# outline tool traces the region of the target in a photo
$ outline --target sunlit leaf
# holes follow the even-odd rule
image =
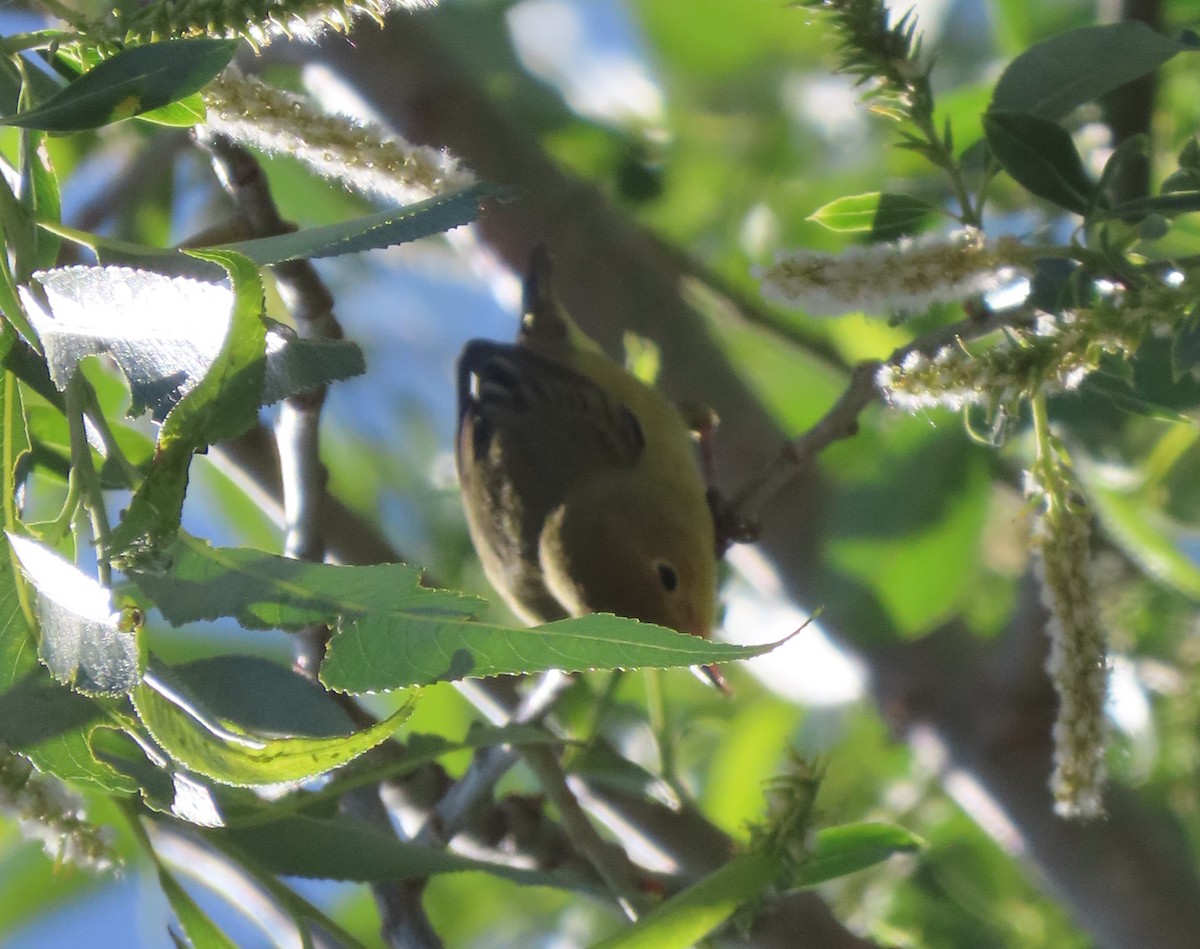
[[[176,689],[174,680],[163,689],[156,671],[153,682],[137,687],[133,697],[139,717],[156,741],[175,760],[193,772],[236,787],[300,781],[322,774],[350,761],[387,739],[411,714],[412,700],[377,724],[361,730],[335,736],[273,735],[251,731],[228,719],[215,717],[184,689]]]
[[[800,867],[798,878],[793,881],[794,885],[810,886],[865,869],[897,854],[916,852],[924,847],[925,843],[919,836],[899,826],[882,822],[871,821],[826,827],[817,831],[810,852]]]
[[[224,248],[244,255],[262,265],[303,258],[323,258],[393,246],[441,233],[474,220],[478,212],[480,201],[491,192],[486,186],[477,185],[454,193],[435,196],[424,201],[400,208],[393,208],[344,222],[268,237],[227,244]]]
[[[197,93],[172,103],[140,114],[138,118],[142,121],[169,127],[189,128],[205,121],[206,111],[201,95]]]
[[[875,192],[840,198],[823,206],[812,213],[808,218],[834,231],[870,233],[873,240],[892,240],[917,231],[938,211],[931,204],[908,195]]]
[[[1163,36],[1137,20],[1131,19],[1124,22],[1080,28],[1052,37],[1025,50],[1007,66],[995,88],[991,109],[1032,113],[1051,120],[1063,118],[1074,109],[1158,68],[1179,52],[1195,49],[1189,45]]]
[[[114,609],[110,591],[74,566],[37,542],[9,533],[8,539],[19,559],[22,569],[37,592],[37,608],[40,631],[40,656],[55,678],[86,694],[117,695],[129,692],[140,680],[143,659],[139,651],[137,626],[130,628],[120,611]]]
[[[70,267],[37,274],[38,283],[45,289],[49,310],[37,304],[36,298],[26,294],[39,334],[44,340],[53,380],[64,389],[80,362],[89,355],[108,355],[118,364],[130,384],[132,415],[148,410],[160,422],[181,399],[190,393],[213,366],[230,331],[234,294],[229,286],[183,277],[169,277],[149,271],[118,267]],[[267,355],[260,401],[266,405],[322,384],[362,373],[364,366],[361,351],[352,342],[299,339],[285,327],[273,326],[267,330]],[[252,300],[256,288],[252,284],[247,292]]]
[[[239,435],[256,422],[265,368],[266,328],[262,320],[263,292],[256,266],[244,258],[230,252],[209,252],[208,257],[227,267],[233,287],[232,315],[218,353],[194,387],[175,404],[164,420],[158,436],[154,464],[109,539],[112,557],[123,562],[168,544],[177,532],[193,453],[213,443]]]

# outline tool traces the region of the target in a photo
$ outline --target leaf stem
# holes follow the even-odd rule
[[[676,774],[676,765],[673,736],[671,731],[669,711],[663,686],[661,669],[647,669],[644,674],[647,694],[647,709],[649,722],[659,753],[661,777],[673,788],[677,787]]]
[[[1154,489],[1167,477],[1178,462],[1200,439],[1200,431],[1193,425],[1177,425],[1170,425],[1164,436],[1155,443],[1143,465],[1144,478],[1141,489],[1145,491]]]
[[[567,783],[567,779],[554,750],[549,747],[532,745],[521,749],[522,757],[537,779],[548,799],[555,807],[572,843],[594,868],[603,880],[628,918],[635,921],[638,917],[642,896],[636,884],[633,867],[621,847],[602,838],[589,820]]]
[[[87,406],[87,382],[78,369],[65,389],[66,412],[70,437],[71,477],[78,478],[83,502],[91,517],[91,526],[96,548],[98,578],[105,587],[111,586],[111,566],[108,559],[110,529],[101,484],[93,463],[86,429],[85,414]]]
[[[28,49],[35,49],[82,39],[81,35],[75,32],[52,29],[48,29],[12,35],[6,38],[0,44],[0,55],[12,55]]]
[[[31,528],[49,545],[56,546],[70,529],[80,505],[80,480],[76,471],[73,466],[68,475],[67,493],[59,514],[51,521],[39,524]]]
[[[136,490],[143,480],[143,474],[124,454],[100,405],[94,388],[87,379],[83,378],[82,384],[86,401],[84,411],[104,445],[106,456],[114,461],[124,477],[127,485],[131,490]]]
[[[0,447],[2,470],[3,510],[5,530],[11,532],[17,529],[15,468],[18,458],[14,453],[15,439],[14,435],[19,404],[19,390],[16,378],[11,371],[4,371],[3,390],[4,413],[3,422],[3,443]],[[33,606],[30,600],[27,586],[16,559],[10,548],[10,567],[14,574],[14,586],[25,621],[30,630],[36,630],[38,626]]]

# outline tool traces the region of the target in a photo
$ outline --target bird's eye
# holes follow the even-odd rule
[[[664,589],[669,592],[673,592],[678,587],[678,576],[676,571],[670,564],[663,562],[659,562],[657,566],[658,574],[661,583]]]

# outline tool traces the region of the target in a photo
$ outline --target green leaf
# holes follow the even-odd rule
[[[1008,173],[1020,184],[1034,194],[1075,213],[1083,214],[1091,203],[1096,187],[1088,177],[1070,135],[1055,122],[1030,113],[992,110],[984,116],[984,125],[987,141],[994,155]]]
[[[1194,212],[1200,210],[1200,190],[1180,190],[1172,192],[1130,200],[1115,206],[1103,213],[1103,218],[1118,218],[1135,217],[1150,213],[1171,216]]]
[[[783,862],[777,857],[765,854],[752,853],[737,856],[712,874],[669,899],[645,915],[632,927],[594,944],[591,949],[689,949],[731,917],[741,905],[757,897],[778,881],[783,872]]]
[[[44,743],[94,723],[103,715],[103,711],[95,701],[52,680],[42,668],[34,667],[0,694],[0,744],[11,750],[22,752],[31,751]]]
[[[45,135],[32,131],[21,132],[22,157],[22,199],[35,220],[59,221],[61,215],[61,202],[57,178],[52,167],[44,142]],[[38,226],[33,232],[33,251],[30,267],[30,271],[50,268],[56,264],[61,243],[59,236]]]
[[[825,828],[817,832],[811,852],[800,866],[798,876],[789,879],[785,862],[774,854],[750,853],[737,856],[712,874],[663,903],[644,916],[632,927],[593,945],[592,949],[688,949],[725,922],[744,904],[758,898],[775,885],[809,886],[867,868],[895,854],[915,851],[925,846],[922,840],[905,829],[889,824],[868,822]]]
[[[492,727],[474,723],[461,741],[452,741],[440,735],[406,733],[403,755],[372,762],[360,762],[356,767],[334,775],[318,789],[306,788],[304,795],[293,795],[283,800],[263,801],[255,797],[252,801],[229,799],[230,793],[240,789],[223,787],[215,790],[213,810],[221,816],[219,821],[209,821],[205,826],[240,826],[260,823],[302,810],[310,812],[325,800],[332,805],[350,789],[378,785],[381,781],[394,780],[417,770],[427,763],[456,752],[502,745],[520,746],[565,744],[561,739],[536,726],[515,725]],[[170,813],[170,806],[162,809]]]
[[[74,132],[95,128],[153,110],[198,92],[228,64],[239,43],[235,41],[199,38],[164,41],[125,49],[84,74],[39,106],[4,119],[0,123],[53,132]]]
[[[294,628],[342,619],[340,631],[332,638],[322,676],[326,684],[339,691],[387,690],[455,678],[547,669],[627,668],[681,666],[742,659],[768,651],[771,647],[740,647],[716,643],[631,620],[598,616],[569,620],[530,630],[465,622],[480,607],[480,601],[452,592],[421,587],[419,570],[399,564],[354,567],[314,564],[247,549],[216,549],[184,535],[167,551],[163,568],[131,568],[128,575],[152,599],[170,622],[177,624],[231,615],[250,628]]]
[[[10,186],[7,178],[0,178],[0,230],[6,250],[5,271],[10,271],[12,283],[20,283],[32,272],[34,255],[36,229],[28,207],[21,202]]]
[[[35,668],[37,647],[31,606],[25,600],[25,589],[14,553],[6,538],[0,538],[0,633],[0,696]],[[13,375],[6,371],[0,379],[0,510],[4,523],[15,523],[17,516],[16,470],[30,446],[20,390]]]
[[[925,847],[925,842],[918,836],[899,826],[881,822],[860,822],[828,827],[817,831],[811,850],[799,869],[799,877],[792,882],[799,886],[810,886],[856,872],[874,865],[896,854],[915,852]]]
[[[630,619],[600,613],[559,621],[530,629],[517,629],[423,615],[397,614],[368,616],[342,623],[330,641],[320,675],[323,684],[335,690],[355,693],[383,691],[445,681],[557,669],[572,672],[600,669],[662,668],[726,663],[767,653],[778,643],[748,648],[715,642]]]
[[[473,221],[477,215],[480,201],[492,192],[487,186],[477,185],[449,194],[436,196],[412,205],[389,209],[348,221],[279,235],[222,245],[223,249],[235,251],[262,265],[303,258],[322,258],[388,247],[434,235]]]
[[[1130,474],[1095,464],[1081,463],[1076,466],[1088,499],[1109,536],[1149,577],[1195,599],[1200,599],[1200,564],[1184,550],[1188,547],[1196,551],[1198,537],[1168,519],[1156,499],[1148,494],[1137,481],[1131,481]]]
[[[13,59],[6,56],[0,55],[0,115],[8,116],[17,112],[20,106],[20,99],[23,82],[21,73]]]
[[[1162,421],[1191,424],[1190,418],[1177,409],[1141,392],[1122,377],[1110,371],[1097,370],[1089,374],[1072,394],[1076,398],[1096,398],[1103,399],[1122,411]]]
[[[1158,68],[1177,53],[1193,48],[1156,33],[1140,21],[1131,20],[1123,23],[1086,27],[1058,35],[1031,47],[1012,61],[1003,73],[995,88],[991,110],[1031,113],[1052,120],[1061,119],[1081,104],[1094,100],[1119,87]]]
[[[290,329],[271,326],[267,330],[268,348],[261,398],[262,405],[272,404],[319,386],[361,375],[366,371],[364,355],[359,346],[348,340],[309,339],[296,337]]]
[[[216,718],[235,723],[243,730],[275,735],[296,734],[308,736],[331,737],[342,735],[353,730],[355,722],[331,693],[290,668],[262,657],[246,655],[222,655],[195,660],[172,668],[172,676],[182,682],[188,693]]]
[[[139,790],[139,783],[102,760],[93,744],[97,737],[113,730],[106,725],[90,722],[82,727],[63,732],[23,751],[39,770],[71,784],[89,787],[108,794],[136,794]],[[97,706],[102,705],[104,700],[91,700]]]
[[[124,517],[110,535],[110,554],[115,560],[142,556],[170,542],[177,534],[192,454],[208,445],[240,434],[256,422],[264,376],[266,328],[261,318],[263,304],[262,287],[255,264],[232,252],[210,251],[202,255],[226,267],[234,287],[232,318],[221,349],[202,379],[171,410],[160,429],[154,463],[145,481],[135,494]]]
[[[470,871],[483,871],[520,884],[540,886],[566,886],[590,892],[590,887],[555,875],[461,857],[446,851],[405,843],[367,823],[343,816],[327,819],[296,816],[281,820],[244,827],[205,830],[204,835],[218,846],[228,846],[248,855],[268,870],[281,875],[366,882],[385,880],[419,879],[436,874]]]
[[[20,561],[22,569],[37,592],[37,610],[40,629],[40,657],[56,679],[85,694],[118,696],[129,692],[140,679],[144,662],[140,652],[138,628],[130,628],[120,612],[113,608],[110,591],[47,548],[28,538],[9,533],[8,540]]]
[[[139,120],[168,127],[188,128],[204,122],[207,114],[202,97],[198,92],[180,100],[144,113],[138,116]]]
[[[256,423],[263,383],[265,358],[266,328],[262,320],[264,292],[258,268],[253,262],[236,252],[220,250],[188,251],[193,256],[219,263],[228,273],[234,292],[233,309],[229,332],[219,357],[192,394],[195,401],[189,408],[189,418],[180,418],[179,405],[168,415],[158,441],[158,452],[163,453],[174,451],[177,440],[186,444],[188,452],[212,443],[236,437]]]
[[[841,232],[870,232],[873,240],[887,241],[919,231],[924,224],[938,210],[927,202],[904,194],[873,192],[840,198],[825,205],[813,212],[807,219],[820,224],[831,230]]]
[[[226,719],[215,717],[174,682],[164,682],[158,670],[133,692],[134,705],[143,724],[171,758],[190,770],[225,784],[244,787],[306,780],[343,765],[386,740],[410,716],[415,696],[396,712],[369,728],[333,737],[288,735],[282,738],[254,732]]]
[[[175,914],[192,949],[237,949],[237,944],[222,931],[182,887],[150,847],[159,883]],[[171,932],[178,945],[183,945]]]
[[[302,258],[322,258],[384,248],[434,235],[475,220],[481,200],[493,192],[487,186],[479,185],[446,195],[437,196],[412,205],[389,209],[335,224],[270,237],[237,242],[204,249],[233,251],[264,265]],[[120,264],[182,276],[205,276],[208,270],[181,250],[150,247],[86,232],[40,219],[38,225],[92,250],[102,264]]]
[[[420,570],[399,563],[364,566],[342,566],[307,562],[245,548],[214,548],[202,540],[183,534],[165,554],[163,569],[132,569],[129,576],[152,599],[167,620],[175,625],[230,616],[246,627],[260,629],[295,629],[332,621],[339,616],[356,616],[378,613],[425,616],[431,621],[470,616],[484,606],[481,600],[453,592],[422,587]]]

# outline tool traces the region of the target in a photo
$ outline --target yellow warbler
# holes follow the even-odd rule
[[[679,412],[665,397],[608,358],[572,321],[552,295],[546,253],[537,251],[526,279],[523,322],[515,345],[476,340],[465,345],[458,367],[459,426],[456,456],[468,526],[488,578],[516,614],[533,624],[594,612],[608,612],[707,637],[714,623],[716,583],[715,529],[690,432]],[[724,686],[716,667],[705,667],[710,680]]]

